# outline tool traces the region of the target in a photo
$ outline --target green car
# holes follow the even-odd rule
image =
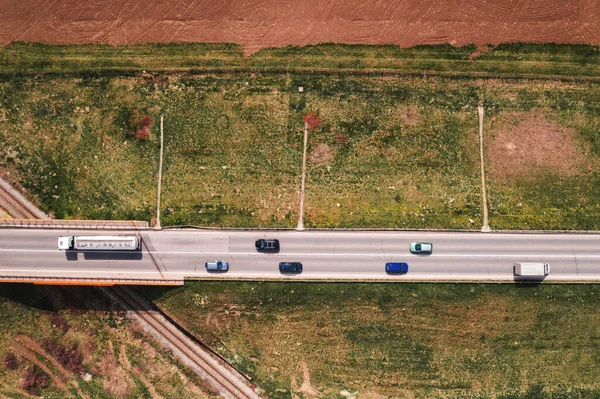
[[[433,246],[432,243],[416,242],[414,242],[410,244],[410,252],[414,254],[431,254]]]

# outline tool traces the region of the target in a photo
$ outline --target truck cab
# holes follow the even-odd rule
[[[67,250],[72,249],[73,240],[73,236],[59,236],[58,239],[58,249],[61,250]]]

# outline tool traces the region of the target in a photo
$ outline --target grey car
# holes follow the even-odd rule
[[[210,272],[212,271],[219,272],[224,272],[228,271],[229,267],[228,262],[226,261],[222,261],[218,260],[220,261],[209,261],[205,263],[206,270]]]

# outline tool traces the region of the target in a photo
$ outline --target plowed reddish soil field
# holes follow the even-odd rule
[[[325,42],[360,44],[395,44],[405,47],[421,44],[435,44],[448,42],[455,45],[474,44],[494,44],[506,42],[544,42],[600,44],[600,0],[321,0],[0,0],[0,44],[6,44],[12,41],[22,41],[52,43],[82,43],[99,42],[113,44],[128,44],[144,42],[233,42],[242,44],[247,52],[254,52],[263,47],[315,44]]]

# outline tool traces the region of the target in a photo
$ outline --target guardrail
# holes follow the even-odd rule
[[[46,219],[8,219],[6,220],[0,220],[0,228],[4,227],[9,228],[50,228],[63,229],[67,228],[72,229],[104,229],[127,230],[145,230],[149,228],[149,223],[145,221],[121,221],[99,220],[68,220]]]
[[[179,286],[184,285],[184,279],[161,279],[139,278],[102,278],[80,277],[61,277],[39,276],[7,275],[1,275],[0,282],[21,283],[31,283],[41,285],[75,285],[98,286],[111,286],[119,284],[134,285],[160,285]]]

